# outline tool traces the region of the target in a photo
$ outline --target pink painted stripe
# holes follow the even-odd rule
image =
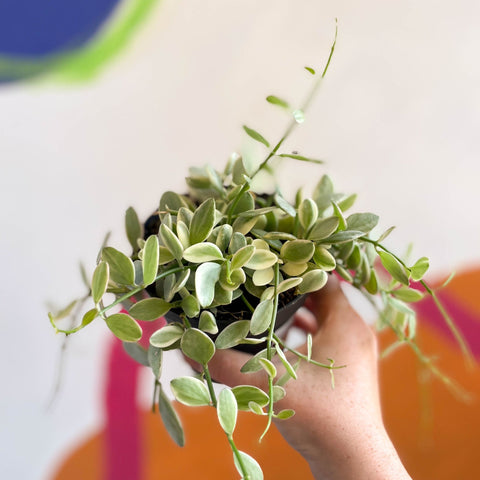
[[[104,393],[104,407],[106,420],[105,469],[105,480],[141,480],[143,476],[141,457],[142,450],[139,411],[136,401],[136,395],[140,366],[127,355],[120,340],[114,338],[109,347],[106,387]],[[142,325],[144,333],[141,342],[145,347],[151,334],[166,322],[162,319],[155,322],[149,322]]]
[[[446,292],[440,292],[438,296],[454,321],[456,325],[464,337],[473,354],[476,358],[480,359],[480,316],[476,315],[463,306],[461,303]],[[427,323],[445,336],[451,341],[458,345],[453,335],[431,297],[428,296],[416,305],[416,310],[421,321]]]

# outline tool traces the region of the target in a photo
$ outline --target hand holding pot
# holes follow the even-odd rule
[[[376,336],[352,308],[341,289],[338,280],[332,276],[326,287],[310,296],[305,305],[313,315],[297,314],[296,325],[313,335],[312,350],[312,359],[326,364],[328,358],[335,359],[335,365],[346,367],[334,370],[335,388],[332,388],[330,371],[305,362],[301,362],[299,378],[286,384],[287,396],[275,404],[276,409],[293,408],[296,413],[294,417],[285,421],[277,420],[276,425],[285,438],[309,463],[315,478],[369,480],[392,478],[399,480],[410,478],[403,466],[386,432],[382,421],[378,389]],[[249,384],[268,390],[266,378],[262,373],[242,374],[239,369],[250,358],[248,354],[233,350],[220,350],[208,366],[214,379],[230,386]],[[304,345],[297,350],[305,354],[308,348]],[[282,375],[282,366],[279,362],[277,368]]]

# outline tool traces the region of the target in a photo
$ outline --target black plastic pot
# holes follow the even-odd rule
[[[307,296],[306,294],[295,297],[292,301],[278,309],[276,318],[275,331],[278,336],[282,337],[291,325],[293,320],[293,316],[298,309],[303,306]],[[257,353],[266,347],[265,341],[264,343],[251,345],[252,344],[241,344],[233,348],[238,350],[253,354]],[[183,324],[181,317],[174,311],[169,311],[165,316],[168,323],[178,322]],[[219,332],[220,332],[233,322],[224,319],[219,319],[217,322]],[[199,317],[189,319],[190,323],[194,328],[198,328]],[[218,334],[214,335],[208,334],[214,340]],[[266,335],[261,335],[256,337],[258,338]]]

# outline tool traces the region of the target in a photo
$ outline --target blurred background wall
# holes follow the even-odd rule
[[[0,471],[1,478],[48,479],[63,455],[74,443],[95,431],[101,421],[104,350],[110,335],[100,323],[89,326],[90,334],[72,337],[63,364],[62,385],[52,407],[48,409],[61,342],[47,322],[47,301],[63,305],[83,291],[76,262],[84,261],[89,272],[105,233],[111,231],[111,245],[124,247],[123,212],[132,204],[144,219],[156,206],[162,190],[181,189],[188,166],[209,163],[220,168],[232,150],[253,150],[240,127],[244,122],[273,141],[280,137],[287,119],[263,100],[270,93],[299,104],[310,83],[304,65],[321,69],[329,53],[337,18],[340,31],[336,51],[324,85],[288,147],[328,161],[322,168],[286,163],[279,175],[286,191],[291,193],[300,182],[312,187],[323,171],[330,175],[340,191],[359,193],[357,209],[380,213],[382,227],[398,226],[388,245],[399,249],[413,240],[415,256],[426,255],[431,258],[431,275],[443,276],[453,269],[469,269],[479,265],[480,224],[478,220],[480,153],[480,66],[478,62],[480,4],[474,0],[444,1],[345,1],[243,0],[190,0],[63,2],[20,0],[0,3],[0,182],[1,322]],[[170,373],[182,367],[171,364]]]

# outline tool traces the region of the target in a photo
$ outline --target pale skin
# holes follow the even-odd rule
[[[312,359],[328,364],[328,358],[334,359],[337,366],[342,365],[346,367],[334,371],[336,388],[332,389],[330,371],[302,361],[297,380],[292,380],[286,384],[287,396],[275,404],[276,411],[287,408],[296,410],[295,416],[287,420],[274,422],[288,443],[306,459],[316,480],[402,480],[411,479],[401,462],[383,424],[379,399],[377,363],[378,359],[376,338],[372,330],[352,308],[341,289],[338,280],[332,276],[326,287],[308,298],[306,306],[313,315],[297,315],[295,324],[313,336]],[[230,386],[249,384],[268,390],[266,377],[262,372],[254,374],[242,374],[239,369],[250,358],[248,354],[234,350],[218,351],[209,364],[211,375],[217,381]],[[305,354],[308,348],[304,345],[297,349]],[[276,364],[281,375],[281,365]]]

